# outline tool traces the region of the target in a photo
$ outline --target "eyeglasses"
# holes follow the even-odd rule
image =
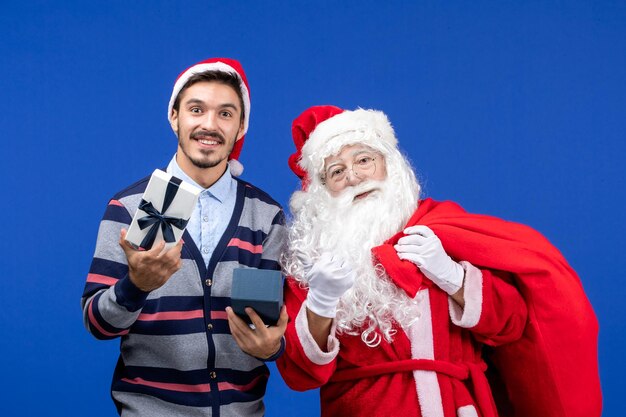
[[[349,171],[352,171],[357,178],[362,179],[374,175],[376,171],[375,156],[367,154],[362,154],[355,158],[350,169],[346,166],[342,164],[335,164],[327,169],[321,179],[323,184],[324,184],[332,191],[341,191],[344,187],[344,181],[347,177]]]

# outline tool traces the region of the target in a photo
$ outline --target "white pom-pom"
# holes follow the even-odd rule
[[[289,201],[289,206],[292,213],[296,213],[300,211],[300,210],[306,202],[309,194],[305,191],[295,191],[292,195]]]
[[[244,168],[242,164],[237,160],[236,159],[232,159],[228,161],[230,171],[232,176],[238,177],[239,176],[243,173]]]

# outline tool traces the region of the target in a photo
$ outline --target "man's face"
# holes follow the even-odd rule
[[[382,154],[365,145],[355,144],[343,147],[337,155],[332,156],[325,158],[324,170],[322,177],[325,185],[329,192],[333,197],[337,197],[357,186],[368,181],[383,181],[387,176],[385,159]],[[367,188],[358,194],[354,196],[354,201],[364,198],[377,191],[375,188],[369,189]]]
[[[184,90],[180,98],[180,105],[178,110],[173,110],[171,121],[171,125],[178,137],[178,152],[177,161],[182,168],[193,166],[202,169],[223,166],[224,170],[229,156],[236,141],[243,137],[243,124],[241,118],[242,111],[237,93],[230,86],[217,82],[206,82],[202,81],[194,84]]]

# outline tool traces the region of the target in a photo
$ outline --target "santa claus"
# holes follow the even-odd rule
[[[294,218],[289,230],[289,248],[282,262],[288,277],[285,300],[291,320],[286,333],[286,351],[276,364],[288,385],[297,390],[320,388],[322,415],[339,415],[453,417],[512,415],[573,416],[599,416],[600,402],[596,349],[597,323],[576,276],[557,250],[532,228],[494,218],[468,214],[452,202],[419,201],[420,186],[408,162],[398,149],[396,136],[385,114],[372,110],[345,111],[333,106],[316,106],[305,111],[294,122],[292,131],[297,150],[290,158],[290,166],[303,182],[303,190],[295,192],[290,202]],[[578,301],[567,314],[544,303],[551,295],[563,292]],[[576,366],[586,380],[583,388],[571,382],[561,366]],[[496,404],[486,375],[487,363],[494,364],[491,377],[503,382]],[[583,347],[568,347],[573,338],[584,340]],[[545,318],[556,319],[568,316],[562,324]],[[585,390],[586,400],[575,397]]]

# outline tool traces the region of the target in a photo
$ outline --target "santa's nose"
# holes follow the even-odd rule
[[[363,178],[355,174],[354,170],[351,169],[346,171],[346,184],[349,185],[356,185],[360,184],[363,180]]]

